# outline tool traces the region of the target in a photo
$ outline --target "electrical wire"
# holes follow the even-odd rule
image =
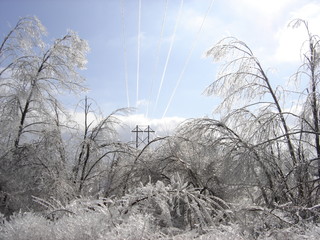
[[[159,41],[157,47],[156,55],[156,59],[154,67],[153,76],[151,81],[151,85],[150,89],[149,96],[147,103],[146,118],[148,118],[149,112],[149,107],[153,91],[154,83],[155,76],[157,72],[159,63],[161,48],[163,40],[163,34],[166,21],[167,11],[168,0],[163,0],[165,1],[164,12],[161,29]]]
[[[177,28],[179,24],[182,10],[183,6],[183,0],[181,0],[178,16],[176,22],[174,29],[173,35],[172,36],[169,50],[167,56],[164,68],[161,79],[155,104],[154,110],[154,112],[156,108],[158,103],[159,99],[163,84],[166,71],[171,54],[172,49],[176,34]]]
[[[183,68],[180,74],[174,89],[168,103],[162,116],[162,118],[164,118],[171,104],[177,90],[177,89],[179,86],[185,71],[191,58],[193,52],[195,48],[198,38],[203,27],[206,19],[213,5],[214,1],[215,0],[212,0],[209,6],[203,19],[199,29],[195,36],[193,41],[192,46],[184,64]]]
[[[124,0],[120,0],[121,10],[121,18],[122,26],[123,44],[123,51],[124,63],[125,85],[126,91],[127,107],[130,108],[129,90],[128,81],[128,76],[127,59],[127,51],[126,46],[125,23],[125,13],[124,4]]]
[[[139,95],[139,89],[140,67],[140,52],[141,36],[141,0],[139,0],[139,4],[138,23],[138,41],[137,58],[137,71],[136,88],[136,107],[138,107]]]

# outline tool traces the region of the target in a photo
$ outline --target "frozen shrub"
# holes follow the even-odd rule
[[[4,221],[0,226],[0,239],[13,240],[31,240],[29,239],[35,240],[52,239],[51,223],[49,222],[43,217],[37,214],[28,212],[29,213],[17,213],[10,217],[10,221]]]
[[[104,239],[103,237],[108,235],[111,227],[108,220],[104,214],[100,213],[90,212],[86,212],[88,213],[83,213],[79,215],[73,215],[65,216],[55,222],[54,226],[55,230],[55,239],[62,240],[79,240],[100,239]]]
[[[211,240],[249,240],[254,239],[259,240],[288,239],[292,240],[309,239],[314,240],[319,239],[320,231],[320,227],[315,224],[296,225],[282,228],[272,228],[266,231],[262,232],[257,236],[248,231],[244,231],[242,224],[230,223],[223,225],[219,225],[193,229],[189,230],[178,230],[173,228],[167,229],[166,233],[161,227],[155,225],[155,219],[151,214],[133,213],[124,218],[114,219],[110,220],[109,216],[100,211],[83,211],[76,214],[67,214],[55,221],[49,220],[35,213],[21,213],[13,215],[10,220],[0,223],[0,239],[11,240],[89,240],[115,240],[119,239],[134,240],[148,240],[163,239],[182,240],[186,239]]]
[[[163,228],[173,228],[184,229],[209,226],[220,221],[224,221],[228,216],[228,206],[223,200],[211,195],[203,194],[200,189],[194,188],[183,182],[178,175],[171,180],[171,184],[165,185],[163,182],[159,181],[154,185],[150,183],[145,186],[142,186],[133,190],[128,194],[122,198],[124,205],[122,212],[125,213],[130,212],[143,212],[152,214],[155,219],[157,225]]]

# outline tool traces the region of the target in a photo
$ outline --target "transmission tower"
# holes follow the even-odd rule
[[[154,133],[155,131],[148,125],[144,130],[143,127],[139,127],[139,125],[136,125],[136,126],[131,132],[135,133],[136,137],[135,136],[136,142],[136,148],[137,148],[142,144],[146,145],[147,144],[150,142],[150,133]],[[147,136],[145,136],[145,134],[146,132]]]

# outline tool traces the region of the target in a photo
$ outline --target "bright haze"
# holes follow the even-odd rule
[[[204,57],[205,52],[218,41],[224,37],[233,36],[247,43],[259,58],[265,69],[272,69],[272,80],[274,84],[280,84],[297,69],[300,59],[300,47],[306,34],[302,33],[303,29],[288,28],[288,23],[295,18],[301,18],[308,21],[311,31],[320,31],[320,1],[306,0],[174,0],[1,0],[0,15],[1,37],[5,35],[20,17],[36,15],[47,29],[49,40],[61,37],[69,29],[76,31],[80,37],[87,40],[91,49],[88,59],[87,69],[81,73],[88,79],[86,84],[90,91],[82,96],[61,96],[68,108],[73,109],[77,102],[86,95],[96,101],[105,115],[119,108],[130,107],[136,108],[135,112],[123,119],[132,127],[138,124],[151,125],[159,131],[168,132],[184,119],[207,116],[212,117],[212,112],[220,99],[202,95],[203,91],[215,79],[220,63],[214,63],[209,59]]]

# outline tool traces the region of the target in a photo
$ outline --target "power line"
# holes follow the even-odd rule
[[[154,111],[157,106],[158,102],[162,88],[163,83],[166,72],[167,67],[171,54],[172,49],[176,34],[177,28],[179,24],[180,19],[183,6],[183,0],[181,0],[178,16],[176,22],[174,29],[173,36],[172,35],[170,46],[167,57],[165,64],[164,70],[163,71],[157,96],[154,109]]]
[[[137,72],[136,89],[136,106],[137,106],[139,98],[139,85],[140,63],[140,46],[141,36],[140,38],[141,32],[141,0],[139,0],[139,4],[138,23],[138,41],[137,58]]]
[[[124,4],[124,0],[120,0],[121,10],[121,17],[122,25],[123,43],[123,49],[124,55],[123,53],[124,59],[124,63],[125,81],[126,92],[127,106],[129,109],[130,105],[129,92],[128,81],[128,77],[127,60],[127,51],[126,46],[125,23],[125,13]]]
[[[195,36],[193,41],[192,46],[184,64],[183,68],[180,74],[174,89],[168,103],[164,112],[162,116],[162,118],[164,118],[170,106],[176,92],[177,88],[178,88],[183,76],[185,71],[187,67],[193,52],[197,42],[198,38],[203,27],[206,19],[213,5],[214,1],[215,0],[212,0],[207,10],[202,22],[198,31]]]
[[[168,0],[163,0],[165,1],[164,14],[163,16],[161,29],[160,36],[157,48],[156,56],[156,60],[154,68],[154,71],[151,84],[149,96],[147,104],[147,109],[146,116],[148,119],[149,110],[149,106],[151,98],[153,92],[154,80],[158,67],[159,63],[161,46],[162,45],[164,28],[166,20],[167,12],[167,10]]]

